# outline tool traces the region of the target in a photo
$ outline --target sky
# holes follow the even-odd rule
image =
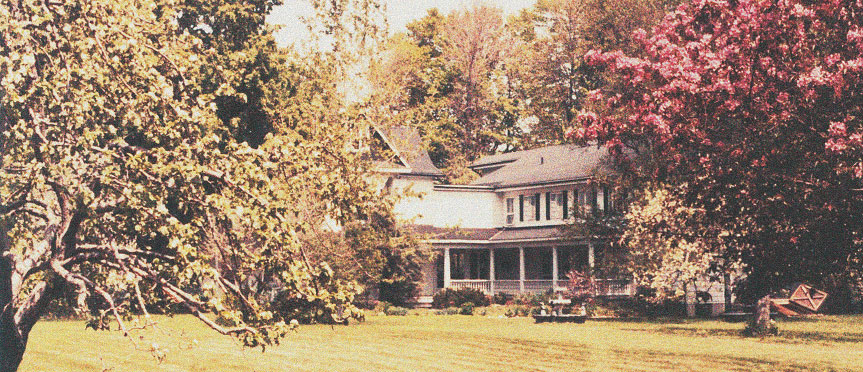
[[[437,8],[443,14],[447,14],[454,10],[469,8],[476,4],[483,4],[501,8],[504,13],[504,18],[534,4],[536,0],[497,0],[493,1],[461,0],[382,0],[386,5],[389,24],[391,33],[405,31],[408,23],[424,16],[428,9]],[[303,40],[307,32],[298,17],[303,16],[311,16],[313,12],[312,7],[307,0],[285,0],[285,4],[275,8],[268,18],[268,23],[283,25],[282,29],[276,34],[276,38],[280,45],[285,46]]]

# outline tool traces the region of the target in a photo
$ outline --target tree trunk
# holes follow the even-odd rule
[[[745,329],[744,334],[748,336],[756,336],[761,337],[778,334],[778,330],[771,321],[770,316],[770,302],[771,300],[769,294],[760,299],[757,304],[753,318]]]
[[[731,278],[729,273],[725,273],[723,278],[724,290],[723,292],[724,296],[724,302],[725,312],[731,312],[732,301]]]
[[[24,352],[26,347],[27,335],[21,333],[17,325],[14,320],[14,315],[13,308],[7,304],[0,315],[0,372],[15,372],[22,360]]]
[[[770,296],[768,295],[763,297],[758,301],[755,312],[754,316],[753,325],[759,330],[765,330],[769,329],[770,325]]]
[[[0,255],[0,372],[11,372],[16,371],[22,359],[26,343],[26,334],[23,338],[15,321],[15,314],[17,310],[13,305],[12,282],[13,263],[9,256]],[[5,240],[7,232],[0,229],[0,253],[4,253],[8,252],[8,242]]]

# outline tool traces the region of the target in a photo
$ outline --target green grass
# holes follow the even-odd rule
[[[781,336],[762,339],[749,339],[738,336],[743,324],[696,320],[670,320],[651,322],[588,322],[584,324],[534,324],[531,319],[464,316],[409,315],[402,317],[371,316],[365,323],[348,326],[304,326],[281,344],[262,353],[259,349],[243,349],[232,339],[215,334],[190,317],[159,318],[159,329],[137,332],[133,343],[116,332],[97,332],[84,329],[84,323],[77,321],[42,321],[35,327],[20,371],[279,371],[288,370],[313,371],[682,371],[863,371],[863,316],[828,316],[804,320],[779,322]],[[168,350],[164,362],[158,363],[149,350],[153,342]]]

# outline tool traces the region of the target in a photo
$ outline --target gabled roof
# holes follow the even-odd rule
[[[404,126],[384,128],[374,128],[375,131],[383,140],[395,154],[401,164],[387,164],[387,167],[394,169],[399,173],[414,175],[437,177],[442,177],[444,174],[433,164],[416,128]]]
[[[591,177],[598,168],[606,166],[609,158],[607,148],[594,146],[557,145],[484,157],[470,166],[473,170],[499,168],[483,175],[470,184],[475,185],[484,185],[498,188],[545,184],[549,183],[583,179]]]

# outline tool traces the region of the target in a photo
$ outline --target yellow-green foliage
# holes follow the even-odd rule
[[[68,288],[77,293],[78,306],[119,321],[133,310],[189,311],[222,333],[236,335],[248,346],[270,345],[291,329],[290,318],[270,305],[273,286],[288,292],[290,297],[329,314],[353,314],[349,305],[358,286],[335,277],[326,261],[309,259],[310,246],[298,238],[319,221],[308,217],[311,204],[321,214],[342,225],[389,204],[367,180],[368,162],[354,142],[369,124],[351,115],[335,86],[341,77],[338,58],[320,54],[304,58],[278,48],[264,19],[275,1],[261,0],[236,3],[172,0],[55,2],[5,0],[0,3],[0,234],[0,300],[3,345],[0,349],[0,370],[14,370],[29,331],[49,303]],[[373,1],[356,6],[374,7]]]

